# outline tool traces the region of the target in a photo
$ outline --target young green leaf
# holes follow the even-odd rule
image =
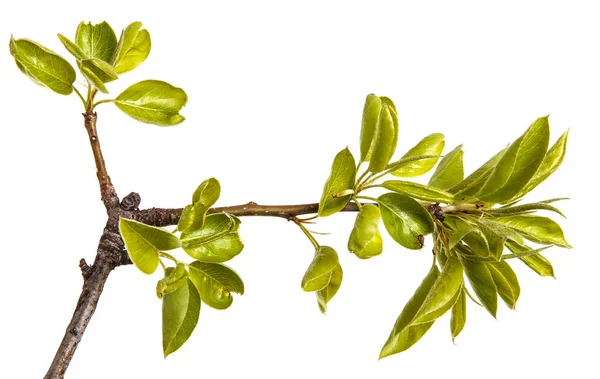
[[[86,58],[98,58],[108,63],[110,60],[117,46],[117,41],[115,33],[108,23],[104,22],[93,25],[90,23],[81,22],[76,30],[75,42],[80,48]]]
[[[507,149],[507,148],[500,151],[489,160],[467,177],[452,187],[448,189],[448,192],[454,193],[457,200],[465,200],[474,196],[481,188],[484,185],[496,166],[498,162],[503,156]]]
[[[327,309],[327,305],[329,301],[333,298],[340,288],[343,277],[343,271],[339,262],[332,271],[329,283],[322,289],[316,291],[316,295],[319,308],[322,313],[325,314]]]
[[[196,261],[189,265],[190,275],[190,279],[196,287],[200,295],[201,300],[212,308],[219,309],[226,309],[232,304],[233,298],[231,295],[232,292],[242,295],[244,292],[244,286],[243,282],[236,272],[227,266],[216,263],[207,263]]]
[[[360,258],[365,259],[378,255],[382,253],[382,239],[378,227],[381,217],[380,209],[376,205],[370,204],[365,204],[359,211],[352,231],[348,243],[348,250],[356,255]]]
[[[169,270],[169,274],[166,274],[164,278],[158,281],[156,290],[158,299],[162,299],[164,295],[172,292],[187,283],[187,279],[189,275],[184,262],[178,262],[174,270]]]
[[[119,227],[125,246],[130,258],[136,267],[146,274],[152,274],[156,269],[158,265],[159,255],[159,251],[164,250],[170,250],[178,248],[181,246],[179,239],[174,235],[161,228],[147,225],[133,220],[121,218],[119,222]]]
[[[502,261],[500,262],[487,262],[485,263],[491,274],[498,293],[510,309],[515,309],[517,300],[518,300],[520,293],[520,288],[517,276],[507,262]]]
[[[505,153],[498,162],[485,184],[477,194],[477,198],[484,201],[499,203],[505,202],[520,192],[529,182],[539,168],[548,148],[550,131],[549,128],[548,117],[543,117],[536,120],[528,129],[525,133],[509,146]]]
[[[148,56],[151,48],[151,39],[148,31],[142,28],[142,22],[133,22],[122,31],[119,41],[111,59],[111,63],[119,74],[131,71],[143,63]]]
[[[397,131],[396,127],[397,121],[395,122],[393,114],[394,112],[387,103],[383,103],[381,108],[375,133],[375,137],[370,152],[370,162],[368,170],[371,172],[376,173],[383,171],[388,164],[394,152],[392,149]]]
[[[193,224],[194,220],[194,206],[190,204],[183,208],[182,214],[178,223],[177,228],[178,231],[184,231],[188,229]]]
[[[347,148],[339,152],[334,159],[329,177],[326,182],[324,187],[319,205],[318,214],[321,217],[329,216],[338,212],[346,206],[351,196],[349,195],[334,198],[333,196],[345,190],[352,189],[356,178],[356,163],[349,149]]]
[[[440,203],[449,203],[454,202],[453,195],[443,190],[433,187],[413,182],[398,180],[390,180],[382,183],[382,186],[387,189],[416,199]]]
[[[422,247],[419,236],[423,236],[432,232],[434,228],[433,221],[430,214],[426,211],[424,207],[410,197],[394,193],[388,193],[378,197],[378,202],[380,206],[383,222],[388,232],[396,242],[407,248],[416,250]]]
[[[58,34],[59,39],[67,50],[78,60],[82,60],[87,59],[87,57],[83,52],[80,47],[73,42],[62,34]]]
[[[220,195],[221,188],[218,180],[214,178],[210,178],[202,182],[197,188],[194,193],[192,197],[192,205],[200,202],[209,208],[216,203]]]
[[[369,94],[366,98],[363,110],[361,131],[360,136],[360,160],[364,162],[368,162],[370,158],[370,153],[374,140],[381,107],[381,100],[377,95]]]
[[[492,275],[485,262],[476,262],[468,260],[464,260],[462,261],[466,275],[475,293],[486,310],[496,319],[497,305],[497,290]]]
[[[554,212],[564,217],[566,216],[559,210],[555,207],[543,202],[539,202],[537,203],[533,203],[518,205],[507,207],[503,207],[486,210],[487,215],[494,216],[506,216],[523,214],[527,214],[532,211],[541,210],[546,210]]]
[[[421,164],[425,162],[426,165],[430,161],[435,163],[440,157],[439,155],[418,155],[420,156],[406,157],[402,158],[398,160],[387,165],[386,171],[392,171],[406,167],[410,167],[415,164]]]
[[[104,93],[109,93],[105,86],[106,83],[116,80],[118,77],[117,73],[111,65],[100,59],[96,58],[88,59],[77,62],[79,68],[84,77],[94,86]]]
[[[452,338],[454,343],[455,338],[460,334],[464,327],[466,323],[466,297],[464,285],[460,292],[460,294],[456,302],[452,308],[451,314],[451,318],[450,322]]]
[[[549,261],[544,257],[540,253],[521,257],[518,258],[540,276],[545,276],[554,277],[553,267]],[[508,241],[506,244],[509,250],[515,254],[523,254],[534,250],[530,248],[522,246]]]
[[[444,139],[444,135],[440,133],[435,133],[425,137],[416,145],[407,152],[403,157],[404,158],[426,155],[435,155],[439,156],[442,152],[445,144]],[[401,167],[392,172],[392,175],[403,177],[414,177],[422,175],[426,173],[434,167],[438,159],[431,159],[413,162],[413,163]]]
[[[238,234],[239,224],[242,222],[236,217],[222,213],[207,215],[202,229],[187,233],[183,232],[180,236],[183,249],[187,254],[196,259],[203,262],[214,263],[224,262],[231,259],[240,253],[244,246]]]
[[[304,291],[309,292],[317,291],[326,288],[332,279],[334,270],[338,264],[338,256],[335,250],[328,246],[320,246],[316,251],[315,255],[302,280],[301,285]]]
[[[498,217],[494,218],[494,221],[508,226],[519,232],[522,236],[531,241],[542,244],[553,244],[560,247],[571,248],[565,239],[563,232],[559,225],[550,218],[532,215],[512,215],[514,216]]]
[[[460,294],[463,284],[463,267],[458,259],[452,256],[448,258],[439,276],[415,317],[413,321],[414,324],[427,323],[434,321],[448,311],[454,305]]]
[[[196,326],[199,319],[200,307],[200,297],[193,283],[187,278],[186,283],[172,292],[164,295],[162,306],[162,318],[163,350],[165,358],[170,354],[179,349],[189,338]]]
[[[382,104],[386,104],[389,108],[392,119],[394,129],[394,133],[392,137],[390,160],[393,155],[397,146],[399,130],[399,124],[396,107],[392,100],[388,97],[382,96],[381,98]]]
[[[114,101],[115,105],[122,111],[137,120],[142,122],[164,126],[171,126],[182,122],[186,119],[178,113],[186,103],[188,98],[185,92],[180,88],[175,87],[165,82],[156,80],[145,80],[132,85],[120,94]]]
[[[382,348],[379,358],[383,358],[406,350],[416,343],[427,331],[433,325],[433,321],[429,323],[414,325],[412,323],[419,310],[430,293],[440,274],[436,265],[433,265],[428,273],[409,301],[405,305],[401,313],[397,319],[388,339]]]
[[[64,58],[50,50],[32,41],[25,39],[20,39],[16,40],[11,36],[9,47],[11,55],[13,56],[19,69],[34,82],[39,85],[44,86],[57,93],[64,95],[68,95],[72,93],[73,89],[73,84],[76,78],[76,74],[74,69]]]
[[[431,186],[446,190],[452,187],[464,179],[463,155],[462,146],[461,144],[443,157],[429,181],[429,186]]]

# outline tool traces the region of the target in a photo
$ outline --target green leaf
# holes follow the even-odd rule
[[[316,295],[319,308],[322,313],[325,314],[327,309],[327,305],[329,301],[333,298],[340,288],[343,277],[343,271],[339,262],[332,271],[329,283],[323,289],[316,291]]]
[[[207,263],[196,261],[189,265],[190,275],[190,279],[196,287],[200,295],[201,300],[212,308],[219,309],[227,309],[232,303],[233,299],[231,292],[242,294],[244,293],[244,286],[243,282],[236,272],[227,266],[216,263]]]
[[[421,156],[408,157],[402,158],[397,161],[391,163],[386,167],[386,171],[391,171],[402,168],[411,166],[417,163],[422,164],[424,161],[426,165],[428,161],[432,161],[434,165],[437,160],[441,157],[438,155],[419,155]]]
[[[90,23],[81,22],[76,30],[75,42],[80,48],[86,58],[98,58],[108,63],[110,60],[116,48],[117,44],[116,36],[113,30],[108,23],[104,22],[93,25]]]
[[[412,182],[399,180],[389,180],[382,183],[382,186],[387,189],[416,199],[427,201],[442,203],[449,203],[454,202],[453,195],[443,190],[434,187]]]
[[[222,213],[207,215],[204,225],[202,229],[187,233],[182,233],[180,238],[182,243],[183,250],[189,255],[199,261],[212,263],[224,262],[231,259],[240,253],[244,246],[238,234],[239,224],[242,222],[236,217]]]
[[[404,158],[426,155],[440,155],[445,147],[444,135],[440,133],[435,133],[425,137],[416,145],[407,152],[403,157]],[[392,172],[393,175],[401,177],[416,177],[425,174],[433,168],[437,162],[437,159],[431,159],[427,160],[417,161],[411,164],[403,166]]]
[[[540,276],[545,276],[554,277],[554,273],[553,268],[550,262],[544,257],[538,253],[539,254],[530,255],[523,257],[519,257],[519,259]],[[529,252],[534,250],[527,247],[520,246],[514,243],[508,241],[506,245],[510,251],[516,254],[523,254]]]
[[[457,258],[453,256],[448,258],[440,274],[420,309],[414,317],[413,324],[428,323],[434,321],[448,311],[454,305],[460,294],[463,284],[463,267]]]
[[[119,109],[133,118],[142,122],[165,126],[171,126],[182,122],[186,119],[178,113],[186,103],[188,98],[185,92],[180,88],[175,87],[165,82],[156,80],[145,80],[132,85],[120,94],[114,101],[114,102]]]
[[[25,39],[20,39],[16,40],[11,36],[9,47],[10,52],[21,72],[27,76],[38,85],[44,86],[57,93],[64,95],[68,95],[72,93],[73,89],[73,84],[76,78],[76,74],[73,68],[64,58],[50,50],[32,41]]]
[[[143,63],[148,56],[151,48],[151,39],[148,31],[142,28],[142,22],[133,22],[122,31],[119,41],[113,54],[111,60],[111,62],[119,74],[131,71]]]
[[[325,184],[319,205],[318,214],[321,217],[329,216],[338,212],[345,207],[350,199],[350,195],[334,198],[333,196],[345,190],[352,189],[356,178],[356,163],[349,149],[347,148],[339,152],[334,159],[331,170],[330,175]]]
[[[86,79],[103,93],[109,93],[105,86],[106,83],[116,80],[118,77],[117,73],[111,65],[100,59],[96,58],[86,59],[78,62],[78,66],[81,72]]]
[[[168,274],[166,274],[164,278],[158,281],[156,290],[158,299],[162,299],[164,295],[172,292],[179,288],[187,283],[187,279],[189,275],[186,269],[185,263],[179,262],[173,270],[170,270]]]
[[[452,338],[454,343],[455,338],[461,333],[466,323],[466,296],[464,287],[460,290],[460,294],[456,302],[452,308],[451,314],[451,318],[450,322]]]
[[[406,350],[416,343],[427,331],[433,325],[433,321],[426,324],[413,325],[412,323],[419,310],[430,293],[440,274],[436,265],[433,265],[424,279],[411,298],[404,307],[401,313],[397,319],[388,339],[381,350],[379,358],[383,358]]]
[[[513,215],[526,214],[536,210],[546,210],[554,212],[564,217],[566,216],[559,210],[555,207],[543,202],[536,203],[531,203],[506,207],[497,208],[486,210],[486,213],[491,216],[506,216]]]
[[[394,193],[388,193],[378,197],[378,202],[380,206],[383,222],[388,232],[396,242],[409,249],[420,249],[422,246],[419,240],[419,236],[424,236],[434,231],[434,225],[431,216],[424,207],[410,197]]]
[[[209,178],[201,183],[197,188],[194,193],[192,197],[192,203],[195,204],[200,202],[209,208],[216,203],[220,195],[221,189],[220,184],[217,179],[213,178]]]
[[[332,279],[334,270],[338,264],[338,256],[335,250],[328,246],[320,246],[316,251],[315,255],[302,280],[301,285],[304,291],[309,292],[317,291],[326,288]]]
[[[566,131],[548,151],[545,155],[543,160],[538,169],[533,177],[518,195],[513,198],[519,198],[530,192],[532,190],[549,177],[561,164],[566,153],[566,148],[569,131]]]
[[[499,161],[503,156],[507,149],[507,148],[500,151],[484,164],[467,177],[449,189],[448,192],[454,193],[457,200],[464,200],[469,199],[475,195],[482,187],[490,176]]]
[[[498,162],[485,184],[481,189],[476,196],[481,200],[490,202],[501,203],[505,202],[517,194],[526,186],[538,169],[545,155],[548,148],[550,131],[549,128],[548,117],[542,117],[535,121],[522,136],[510,145],[503,156]]]
[[[361,131],[360,136],[360,160],[364,162],[368,162],[370,158],[370,153],[374,139],[382,103],[380,97],[369,93],[366,98],[363,110]]]
[[[487,266],[491,274],[498,293],[500,296],[510,309],[515,309],[517,300],[518,300],[520,293],[520,287],[518,282],[518,278],[508,263],[504,261],[499,262],[486,262]]]
[[[468,260],[464,260],[462,261],[466,275],[476,295],[486,310],[496,319],[497,305],[497,290],[492,275],[485,262],[476,262]]]
[[[151,226],[129,219],[120,218],[119,227],[121,235],[130,258],[136,267],[146,274],[152,274],[156,269],[158,265],[159,255],[159,251],[176,249],[181,246],[179,239],[174,235],[161,228]]]
[[[394,141],[397,137],[397,120],[394,120],[395,112],[387,103],[383,103],[380,112],[375,133],[375,137],[370,152],[370,162],[368,170],[371,172],[376,173],[383,171],[388,164],[394,152]]]
[[[181,216],[177,226],[177,230],[181,231],[185,231],[186,230],[193,224],[194,218],[194,206],[190,204],[185,207],[184,208]]]
[[[462,145],[460,145],[445,155],[438,165],[434,173],[430,179],[429,184],[431,186],[446,190],[454,186],[464,179],[463,155]]]
[[[179,349],[189,338],[196,326],[199,319],[200,307],[200,297],[193,283],[188,279],[186,279],[186,285],[183,285],[172,292],[164,295],[162,306],[162,316],[163,350],[165,358],[170,354]]]
[[[75,58],[79,60],[83,60],[87,58],[79,46],[63,35],[58,33],[58,37],[64,46]]]
[[[390,160],[396,149],[398,140],[399,128],[399,124],[396,107],[392,100],[388,97],[382,96],[381,98],[382,104],[386,104],[389,108],[393,123],[394,131],[392,138]]]
[[[512,215],[514,216],[498,217],[494,218],[494,221],[508,226],[519,232],[522,236],[531,241],[542,244],[553,244],[561,247],[572,248],[565,239],[563,232],[559,225],[551,219],[546,217],[531,215]]]
[[[378,255],[382,253],[382,239],[378,227],[381,218],[381,214],[378,206],[371,204],[365,204],[359,211],[352,231],[348,243],[348,250],[360,258],[365,259]]]

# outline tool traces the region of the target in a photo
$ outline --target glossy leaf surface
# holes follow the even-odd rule
[[[321,246],[317,248],[315,255],[302,280],[301,285],[304,291],[311,292],[321,290],[327,287],[327,286],[332,280],[334,270],[338,264],[338,256],[335,250],[328,246]]]
[[[461,144],[443,157],[429,181],[429,185],[435,187],[446,190],[452,187],[462,181],[464,177],[463,155],[462,146]]]
[[[166,274],[164,278],[158,281],[156,290],[158,299],[162,299],[164,295],[172,292],[187,283],[188,273],[185,263],[179,262],[174,269],[170,270],[168,274]]]
[[[427,201],[442,203],[449,203],[453,202],[453,195],[450,193],[432,186],[423,185],[418,183],[399,180],[390,180],[382,183],[383,187],[391,191],[417,199]]]
[[[453,341],[461,332],[463,330],[466,323],[466,295],[465,290],[466,289],[462,288],[459,296],[456,302],[452,308],[450,324],[451,328],[451,333]]]
[[[325,184],[319,205],[318,214],[321,218],[338,212],[346,206],[351,196],[349,195],[334,198],[333,196],[345,190],[352,189],[356,178],[356,163],[350,151],[346,148],[338,153],[334,159],[331,169],[330,175]]]
[[[434,227],[432,218],[423,206],[410,197],[394,193],[390,193],[382,195],[378,199],[383,221],[387,231],[394,240],[403,246],[410,249],[419,249],[422,247],[419,241],[419,236],[424,236],[432,232]]]
[[[386,167],[393,154],[394,142],[396,138],[397,132],[396,126],[397,122],[394,118],[395,112],[393,116],[394,109],[393,111],[388,104],[383,103],[381,108],[375,133],[375,137],[370,152],[370,162],[368,170],[371,172],[376,173],[383,171]]]
[[[187,341],[195,328],[199,319],[200,307],[200,297],[193,283],[187,278],[186,283],[174,291],[163,296],[162,305],[162,317],[163,351],[165,357],[177,350]]]
[[[445,147],[444,135],[440,133],[435,133],[425,137],[416,145],[407,152],[403,157],[404,158],[426,155],[440,155]],[[429,159],[411,163],[411,164],[403,166],[392,172],[393,175],[401,177],[414,177],[422,175],[431,170],[436,164],[438,159]]]
[[[231,259],[240,253],[244,246],[239,236],[238,231],[241,221],[236,217],[222,213],[207,215],[203,228],[199,230],[188,233],[182,233],[180,238],[182,243],[183,250],[192,257],[202,262],[216,263],[223,262]]]
[[[512,215],[514,216],[500,217],[495,218],[494,221],[508,226],[516,230],[524,237],[534,242],[542,244],[553,244],[561,247],[572,248],[565,239],[563,232],[560,226],[550,218],[532,215]]]
[[[494,318],[496,317],[497,307],[497,290],[492,275],[485,262],[475,262],[467,260],[463,260],[463,264],[466,275],[475,293],[482,304]]]
[[[341,285],[343,277],[343,271],[339,262],[332,271],[329,283],[322,289],[316,291],[316,296],[319,308],[322,313],[325,314],[327,309],[327,305],[329,301],[333,298],[338,291]]]
[[[510,309],[515,309],[517,300],[518,300],[520,293],[520,286],[517,277],[508,262],[502,261],[500,262],[490,262],[486,263],[491,274],[498,293],[499,295]]]
[[[97,58],[109,63],[117,45],[117,41],[115,33],[108,23],[104,22],[98,24],[94,24],[81,22],[76,30],[75,42],[80,48],[86,58]]]
[[[229,267],[222,264],[214,263],[207,263],[196,261],[189,265],[190,279],[196,287],[200,295],[201,300],[212,308],[219,309],[226,309],[232,304],[233,298],[231,293],[244,294],[244,286],[243,282],[237,273]]]
[[[359,211],[348,242],[348,249],[360,258],[365,259],[378,255],[382,253],[382,239],[378,228],[381,218],[380,208],[372,204],[366,204]]]
[[[142,22],[133,22],[123,30],[116,48],[112,56],[111,61],[116,71],[120,74],[133,70],[141,64],[149,55],[151,47],[151,39],[148,31],[142,28]]]
[[[192,199],[193,204],[200,202],[209,208],[216,203],[220,195],[221,189],[220,184],[217,179],[211,178],[202,182],[197,188],[193,194]]]
[[[369,94],[366,98],[363,110],[360,138],[360,160],[364,162],[368,162],[370,158],[370,152],[374,140],[381,107],[381,100],[377,95]]]

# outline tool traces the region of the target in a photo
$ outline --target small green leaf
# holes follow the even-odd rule
[[[429,182],[429,185],[435,187],[446,190],[452,187],[462,181],[464,177],[463,156],[462,145],[460,145],[445,155],[438,165]]]
[[[80,47],[63,35],[62,34],[58,34],[59,39],[67,50],[77,59],[79,60],[83,60],[87,58],[85,54],[83,52]]]
[[[531,241],[542,244],[553,244],[560,247],[571,248],[565,239],[563,232],[559,225],[551,219],[546,217],[531,215],[512,215],[514,216],[498,217],[494,218],[494,221],[508,226],[519,232],[522,236]]]
[[[448,258],[440,274],[420,309],[415,316],[413,324],[428,323],[434,321],[452,308],[459,296],[463,285],[463,267],[457,258],[452,256]]]
[[[326,288],[332,279],[334,270],[338,264],[338,256],[335,250],[328,246],[320,246],[316,251],[315,255],[302,280],[301,285],[304,291],[309,292],[317,291]]]
[[[382,186],[387,189],[416,199],[440,203],[449,203],[454,202],[453,195],[443,190],[434,187],[412,182],[399,180],[389,180],[382,183]]]
[[[464,260],[462,261],[466,275],[475,293],[486,310],[496,319],[497,305],[497,290],[492,275],[485,262],[476,262],[468,260]]]
[[[163,350],[165,358],[170,354],[179,349],[189,338],[196,326],[199,319],[200,307],[200,297],[193,283],[188,279],[186,279],[186,285],[183,285],[172,292],[164,295],[162,306],[162,316]]]
[[[195,204],[200,202],[209,208],[213,206],[219,198],[221,189],[220,184],[217,179],[211,178],[202,182],[197,188],[194,193],[192,197],[192,203]]]
[[[181,231],[185,231],[186,230],[193,224],[194,218],[194,206],[190,204],[185,207],[184,208],[181,216],[177,226],[177,230]]]
[[[545,276],[554,277],[553,267],[549,261],[539,253],[537,254],[520,257],[518,258],[540,276]],[[527,247],[519,246],[518,244],[512,243],[509,240],[506,245],[510,251],[516,254],[523,254],[534,250]]]
[[[318,214],[321,218],[338,212],[346,206],[350,198],[350,195],[335,198],[332,196],[343,191],[353,188],[356,177],[356,163],[349,149],[347,148],[339,152],[334,159],[331,170],[330,175],[325,184],[319,205]]]
[[[370,153],[374,140],[381,107],[381,100],[377,95],[369,94],[366,98],[363,110],[361,131],[360,136],[360,160],[364,162],[368,162],[370,158]]]
[[[115,105],[122,111],[138,121],[164,126],[171,126],[182,122],[186,119],[178,113],[186,103],[188,98],[185,92],[180,88],[175,87],[165,82],[156,80],[145,80],[132,85],[125,90],[114,100]]]
[[[186,269],[185,263],[179,262],[174,269],[170,270],[168,274],[166,274],[164,278],[158,281],[156,290],[158,299],[162,299],[164,295],[172,292],[187,283],[187,279],[189,275]]]
[[[117,44],[116,36],[113,30],[108,23],[104,22],[93,25],[90,23],[81,22],[76,30],[75,42],[80,48],[86,58],[98,58],[108,63],[110,60],[116,48]]]
[[[490,176],[499,161],[503,156],[507,149],[507,148],[500,151],[484,164],[467,177],[449,189],[448,192],[454,193],[457,200],[464,200],[469,199],[475,195],[482,187]]]
[[[119,74],[131,71],[143,63],[148,56],[151,48],[151,39],[148,31],[142,28],[142,22],[133,22],[122,31],[119,41],[111,59],[111,62]]]
[[[96,58],[86,59],[78,62],[78,66],[81,72],[86,79],[103,93],[108,93],[108,92],[104,84],[115,80],[119,77],[111,65],[100,59]]]
[[[388,339],[381,350],[379,358],[383,358],[406,350],[419,341],[422,336],[426,333],[433,323],[413,325],[412,323],[419,310],[430,293],[440,274],[436,265],[433,265],[428,273],[409,301],[405,305],[401,313],[397,319]]]
[[[426,155],[440,155],[445,147],[444,135],[440,133],[435,133],[425,137],[416,145],[407,152],[403,157],[404,158]],[[392,172],[393,175],[401,177],[414,177],[422,175],[431,170],[437,162],[437,159],[430,159],[414,162],[411,164],[403,166]]]
[[[503,261],[499,262],[485,262],[491,274],[498,293],[500,296],[510,309],[515,309],[517,300],[518,300],[520,293],[520,288],[517,276],[507,262]]]
[[[76,74],[73,68],[64,58],[50,50],[32,41],[25,39],[20,39],[16,40],[11,36],[9,47],[10,52],[21,72],[27,76],[38,85],[44,86],[57,93],[64,95],[68,95],[72,93],[73,89],[73,84],[76,78]]]
[[[322,313],[325,314],[327,309],[327,305],[329,301],[333,298],[340,288],[343,277],[343,271],[339,262],[332,271],[329,283],[323,289],[316,291],[316,295],[319,308]]]
[[[200,295],[201,300],[212,308],[219,309],[225,309],[229,307],[233,301],[232,292],[242,294],[244,293],[244,286],[243,282],[237,273],[227,266],[216,263],[207,263],[196,261],[189,265],[190,275],[190,279],[196,287]]]
[[[374,139],[370,153],[370,162],[368,170],[371,172],[376,173],[383,171],[388,164],[394,152],[393,147],[395,136],[398,133],[396,128],[397,122],[394,118],[395,114],[394,110],[387,104],[383,103],[381,107]]]
[[[147,225],[133,220],[121,218],[119,222],[119,227],[125,246],[130,258],[137,268],[147,274],[152,274],[156,269],[158,265],[159,255],[159,251],[164,250],[170,250],[178,248],[181,246],[179,239],[174,235],[161,228]]]
[[[370,204],[365,204],[359,211],[352,231],[348,243],[348,250],[356,255],[360,258],[365,259],[378,255],[382,253],[382,239],[378,229],[378,226],[381,219],[381,214],[379,209],[376,205]]]
[[[394,131],[392,138],[390,160],[394,153],[397,145],[398,140],[399,128],[399,124],[396,107],[392,100],[388,97],[382,96],[381,98],[382,104],[386,104],[389,108],[393,123]]]
[[[439,155],[421,155],[419,156],[407,157],[399,159],[399,160],[391,163],[386,167],[386,171],[391,171],[402,168],[411,166],[419,162],[425,164],[429,164],[426,162],[431,162],[435,163],[440,157]]]
[[[506,207],[497,208],[486,210],[487,215],[494,216],[504,216],[524,214],[530,213],[531,211],[542,210],[546,210],[554,212],[564,217],[566,216],[559,210],[555,207],[543,202],[539,202],[537,203],[531,203]]]
[[[394,240],[403,246],[410,249],[420,249],[422,246],[419,240],[419,236],[424,236],[434,231],[434,225],[431,216],[423,206],[410,197],[394,193],[387,193],[378,198],[383,221],[387,231]]]
[[[456,302],[452,308],[451,314],[451,318],[450,322],[452,338],[454,343],[455,338],[461,333],[466,323],[466,296],[464,287],[460,290],[460,294]]]
[[[203,262],[215,263],[224,262],[231,259],[240,253],[244,246],[238,234],[239,224],[242,222],[236,217],[222,213],[207,215],[204,225],[202,229],[187,233],[182,233],[180,237],[183,249],[187,254],[196,259]]]
[[[490,176],[476,196],[481,200],[490,202],[501,203],[506,202],[519,193],[528,183],[539,168],[548,148],[550,131],[549,128],[548,117],[542,117],[535,121],[524,134],[509,146],[505,153],[496,165]]]

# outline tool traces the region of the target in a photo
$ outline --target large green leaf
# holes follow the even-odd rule
[[[175,268],[171,270],[166,274],[164,278],[158,281],[156,290],[158,299],[162,299],[164,295],[172,292],[179,288],[187,283],[187,279],[189,275],[188,271],[186,269],[186,265],[182,262],[178,262]]]
[[[365,259],[378,255],[382,253],[382,239],[378,227],[381,217],[380,210],[378,206],[371,204],[366,204],[359,211],[353,228],[348,241],[348,249],[360,258]]]
[[[448,192],[454,193],[457,200],[465,200],[469,199],[479,192],[479,191],[489,178],[495,167],[506,151],[506,148],[500,151],[489,160],[467,177],[452,187],[448,189]]]
[[[403,157],[404,158],[426,155],[439,155],[442,153],[445,144],[444,139],[444,135],[440,133],[435,133],[425,137],[416,145],[407,152]],[[401,177],[414,177],[422,175],[426,173],[434,167],[438,159],[429,159],[414,162],[408,165],[405,165],[392,172],[393,175]]]
[[[244,246],[239,236],[238,231],[241,221],[236,217],[222,213],[207,215],[202,229],[187,233],[183,232],[180,236],[183,249],[187,254],[196,259],[203,262],[215,263],[224,262],[233,258],[241,252]]]
[[[195,328],[199,319],[200,308],[201,306],[200,297],[193,283],[187,278],[186,283],[172,292],[164,295],[162,307],[162,319],[163,351],[165,357],[177,350],[187,341]]]
[[[538,169],[545,155],[548,148],[550,131],[549,128],[548,117],[542,117],[535,121],[524,134],[509,146],[505,153],[496,165],[490,176],[476,196],[481,200],[490,202],[501,203],[505,202],[515,196],[527,185]]]
[[[150,274],[154,272],[158,266],[159,256],[159,251],[176,249],[182,245],[176,236],[161,228],[147,225],[133,220],[121,218],[119,223],[119,227],[121,235],[130,258],[136,267],[146,274]]]
[[[485,262],[491,274],[498,293],[510,309],[515,309],[517,300],[518,300],[520,293],[520,288],[517,276],[507,262],[503,261],[499,262]]]
[[[497,290],[494,281],[486,262],[477,262],[466,260],[462,261],[466,275],[475,293],[486,310],[495,318],[497,310]]]
[[[230,268],[224,265],[216,263],[207,263],[196,261],[189,265],[190,275],[190,279],[196,287],[200,295],[201,300],[208,305],[216,309],[225,309],[229,307],[233,301],[232,292],[242,294],[244,293],[244,286],[243,282],[236,272]]]
[[[186,119],[178,113],[186,103],[188,99],[186,93],[180,88],[175,87],[166,82],[155,80],[145,80],[132,85],[120,94],[114,101],[118,108],[138,121],[164,126],[174,125],[182,122]]]
[[[338,264],[338,256],[335,250],[328,246],[321,246],[317,248],[315,255],[302,280],[301,285],[304,291],[311,292],[321,290],[327,287],[332,279],[334,270]]]
[[[450,324],[451,328],[451,332],[453,341],[460,334],[464,327],[466,323],[466,291],[463,286],[460,292],[460,294],[456,302],[452,308]]]
[[[430,293],[440,274],[436,265],[433,265],[428,273],[409,301],[405,305],[401,313],[397,319],[388,339],[381,350],[379,358],[383,358],[406,350],[416,343],[427,331],[433,325],[433,321],[429,323],[414,325],[412,323],[419,310]]]
[[[316,294],[318,304],[320,311],[324,314],[326,313],[327,307],[328,302],[333,298],[338,291],[341,285],[343,277],[343,271],[339,262],[332,271],[329,283],[323,288],[315,292]]]
[[[464,177],[463,156],[462,145],[460,145],[444,156],[438,165],[434,173],[430,179],[429,184],[431,186],[446,190],[452,187],[462,181]]]
[[[338,212],[346,206],[351,196],[349,195],[338,197],[332,197],[345,190],[352,189],[356,178],[356,163],[349,149],[347,148],[339,152],[334,159],[329,177],[326,182],[323,190],[321,199],[319,204],[318,215],[322,217],[328,216]]]
[[[539,253],[537,254],[529,255],[518,258],[540,276],[545,276],[554,277],[553,267],[549,261]],[[515,243],[508,241],[506,245],[510,251],[516,254],[525,254],[534,250],[528,247],[520,246]]]
[[[20,39],[16,40],[11,36],[9,46],[10,52],[21,72],[27,76],[37,84],[44,86],[57,93],[65,95],[71,94],[73,90],[73,84],[76,78],[76,74],[73,68],[64,58],[50,50],[32,41],[25,39]]]
[[[398,180],[390,180],[382,183],[382,186],[387,189],[416,199],[440,203],[449,203],[453,202],[453,195],[450,193],[438,188],[413,182]]]
[[[105,86],[106,83],[116,80],[119,77],[113,67],[108,63],[98,58],[94,58],[90,59],[86,59],[78,62],[78,67],[85,78],[95,87],[104,93],[109,93]]]
[[[410,197],[394,193],[388,193],[378,197],[378,202],[380,206],[383,222],[388,232],[396,242],[409,249],[420,249],[422,246],[418,236],[423,236],[433,232],[434,226],[431,216],[423,206]]]
[[[117,45],[117,41],[115,33],[108,23],[104,22],[93,25],[90,23],[81,22],[76,30],[75,42],[80,48],[86,58],[98,58],[109,63]]]
[[[395,111],[387,103],[383,103],[380,112],[375,133],[375,137],[370,152],[370,162],[368,170],[371,172],[376,173],[383,171],[388,164],[394,152],[394,141],[397,137],[397,119],[395,119]]]
[[[361,131],[360,136],[360,160],[364,162],[368,162],[370,158],[370,153],[374,139],[382,103],[380,97],[369,93],[366,98],[363,110]]]
[[[119,41],[111,58],[111,62],[119,74],[127,72],[132,70],[139,66],[148,57],[151,47],[151,39],[148,31],[142,28],[142,22],[133,22],[122,31]]]
[[[531,241],[542,244],[553,244],[561,247],[572,248],[565,239],[563,232],[559,225],[550,218],[533,215],[511,215],[513,216],[499,217],[494,218],[494,221],[508,226],[519,232],[522,236]]]

